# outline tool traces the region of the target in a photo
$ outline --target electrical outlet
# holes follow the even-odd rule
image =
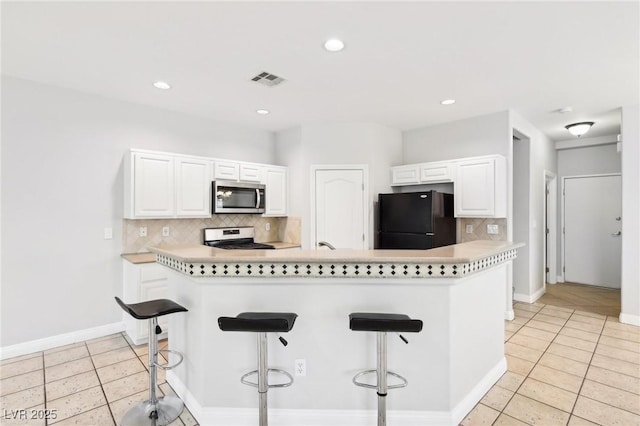
[[[467,224],[465,228],[467,234],[469,234],[473,233],[473,226],[471,224]]]
[[[487,227],[487,233],[490,234],[499,234],[499,226],[496,224],[488,224]]]
[[[104,229],[104,239],[107,240],[111,240],[113,237],[113,232],[112,228],[108,227],[107,227],[105,228]]]
[[[265,225],[265,229],[266,231],[270,231],[271,227],[271,224],[268,222],[266,222]]]
[[[296,359],[295,361],[294,368],[296,377],[297,376],[306,376],[306,360],[304,359]]]
[[[168,237],[170,234],[170,228],[167,226],[166,226],[162,228],[162,236],[164,237]]]
[[[142,237],[146,237],[147,235],[147,227],[140,227],[139,230],[139,236]]]

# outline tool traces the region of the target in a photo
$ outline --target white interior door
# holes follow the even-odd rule
[[[317,248],[317,243],[323,241],[328,242],[336,248],[366,249],[366,219],[368,215],[365,199],[365,174],[363,169],[315,169],[315,176],[315,238],[312,242]]]
[[[609,175],[604,176],[577,177],[565,179],[564,190],[565,266],[565,281],[615,288],[621,287],[621,175]]]

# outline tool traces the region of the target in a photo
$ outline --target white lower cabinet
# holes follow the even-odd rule
[[[128,304],[141,302],[150,300],[167,298],[168,291],[167,282],[167,274],[162,265],[155,263],[134,264],[126,260],[123,260],[124,283],[123,292],[123,301]],[[149,320],[138,320],[132,317],[128,314],[124,313],[123,320],[125,324],[125,330],[132,342],[136,345],[146,344],[148,340],[148,334]],[[166,338],[168,330],[168,316],[162,316],[158,318],[159,324],[163,331],[159,338]]]

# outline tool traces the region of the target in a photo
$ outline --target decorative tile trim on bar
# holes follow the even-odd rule
[[[187,263],[165,255],[157,254],[156,261],[181,273],[195,277],[297,277],[301,276],[331,278],[437,278],[444,277],[448,278],[463,277],[515,258],[518,251],[514,249],[468,263],[453,264],[439,263],[434,264],[424,263],[355,263],[315,262],[277,262],[272,263],[252,262],[229,262]]]

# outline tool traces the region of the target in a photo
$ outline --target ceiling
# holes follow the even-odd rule
[[[619,133],[620,106],[639,104],[639,2],[261,2],[39,2],[2,2],[2,70],[4,74],[137,103],[208,117],[216,120],[275,131],[311,122],[371,122],[406,130],[509,109],[518,112],[555,141],[573,138],[563,127],[577,121],[596,121],[588,137]],[[249,80],[262,70],[276,74],[288,80],[276,87],[265,87]],[[342,52],[330,53],[322,45],[330,37],[340,37],[347,46]],[[151,86],[155,80],[169,81],[173,89],[162,91]],[[563,115],[552,111],[571,105],[574,111]],[[440,106],[441,99],[457,99],[453,106]],[[261,108],[272,111],[268,116],[255,114]]]

